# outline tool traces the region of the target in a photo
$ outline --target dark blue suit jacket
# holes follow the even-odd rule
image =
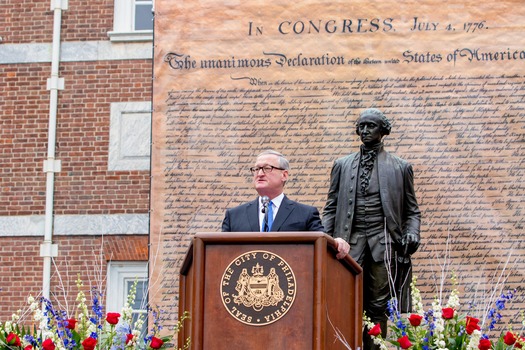
[[[272,225],[271,231],[291,232],[292,231],[323,231],[323,227],[320,218],[319,211],[315,207],[299,203],[291,200],[284,196],[283,200]],[[227,210],[222,225],[222,232],[261,232],[259,224],[259,198],[255,200]]]

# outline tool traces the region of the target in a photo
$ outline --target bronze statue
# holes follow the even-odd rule
[[[391,124],[381,111],[371,107],[361,113],[356,123],[356,132],[360,137],[362,144],[359,151],[334,161],[331,173],[330,186],[322,217],[325,232],[335,238],[338,245],[338,259],[349,253],[353,259],[363,267],[364,279],[364,310],[373,323],[380,324],[383,337],[386,337],[387,325],[387,303],[392,297],[396,297],[403,312],[407,312],[411,306],[409,289],[411,270],[410,256],[417,250],[420,242],[420,212],[414,190],[412,166],[406,161],[389,153],[383,149],[383,137],[390,134]],[[378,348],[364,331],[363,348],[369,350]],[[389,276],[397,279],[393,287]]]

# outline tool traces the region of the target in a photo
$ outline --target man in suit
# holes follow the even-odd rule
[[[344,255],[349,252],[352,258],[363,267],[364,279],[364,310],[374,324],[380,323],[383,339],[387,332],[387,303],[394,295],[400,304],[401,311],[407,312],[410,307],[409,285],[411,268],[410,257],[418,248],[420,240],[420,212],[414,190],[412,166],[406,161],[391,154],[384,150],[382,140],[384,136],[390,134],[391,124],[380,110],[372,108],[361,112],[356,124],[356,132],[360,137],[362,144],[359,151],[335,161],[332,167],[329,190],[323,213],[323,223],[326,233],[342,240],[337,240],[339,254]],[[363,348],[367,350],[380,349],[365,332],[363,336]],[[395,280],[394,285],[388,283]]]
[[[319,213],[315,207],[293,201],[284,195],[283,191],[289,175],[289,162],[281,153],[271,150],[260,153],[257,157],[254,166],[249,169],[253,175],[253,185],[259,196],[255,200],[227,210],[222,225],[222,231],[227,232],[288,231],[323,231]]]

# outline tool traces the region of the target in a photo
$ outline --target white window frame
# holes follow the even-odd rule
[[[114,22],[113,31],[108,32],[108,36],[112,42],[148,41],[153,41],[153,30],[134,30],[135,12],[135,0],[114,0]],[[154,0],[152,1],[154,7]]]
[[[140,281],[145,281],[147,286],[148,278],[148,262],[132,261],[108,262],[107,282],[106,312],[121,312],[127,300],[128,295],[126,287],[126,283],[129,282],[134,283],[137,278]],[[146,315],[144,318],[147,323],[147,304],[144,302],[144,309],[134,310],[133,313],[142,314]],[[147,290],[143,293],[147,296]]]

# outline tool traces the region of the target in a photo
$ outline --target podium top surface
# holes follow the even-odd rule
[[[199,232],[194,235],[185,257],[184,262],[180,270],[181,274],[185,274],[192,262],[193,258],[195,242],[198,241],[204,245],[211,244],[303,244],[314,243],[319,240],[326,240],[326,245],[328,249],[334,253],[334,258],[337,251],[337,246],[335,240],[330,236],[322,232]],[[348,266],[355,274],[359,274],[363,271],[360,265],[348,255],[339,261]]]

